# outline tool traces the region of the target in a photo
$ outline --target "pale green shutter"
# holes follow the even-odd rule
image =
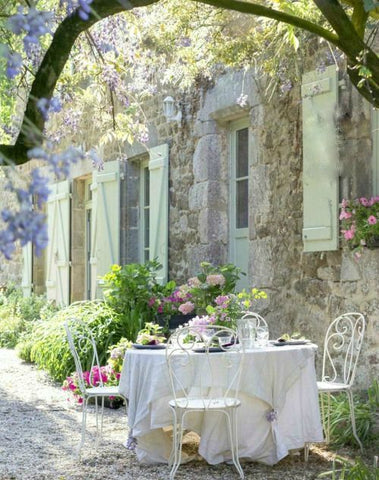
[[[157,258],[162,265],[162,269],[158,273],[157,280],[162,283],[167,282],[168,266],[168,163],[169,153],[167,144],[163,144],[150,149],[149,171],[150,173],[150,229],[149,245],[150,259]]]
[[[22,274],[22,283],[21,285],[24,297],[28,297],[31,295],[32,287],[32,244],[30,241],[27,245],[22,248],[23,259]]]
[[[309,72],[303,76],[302,93],[303,133],[303,233],[304,252],[316,251],[336,250],[338,246],[338,156],[336,126],[336,114],[338,99],[338,77],[335,66],[330,66],[323,73]]]
[[[118,264],[120,257],[120,196],[119,173],[119,160],[104,163],[104,170],[100,172],[94,171],[93,175],[92,192],[91,258],[90,257],[92,286],[91,287],[91,298],[101,298],[103,297],[101,276],[105,275],[113,264]]]
[[[49,239],[46,251],[46,292],[48,300],[54,300],[59,305],[64,306],[70,304],[70,202],[70,182],[66,180],[52,185],[47,204],[47,217],[48,237]]]

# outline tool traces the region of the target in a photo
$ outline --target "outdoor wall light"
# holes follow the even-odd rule
[[[182,113],[180,107],[181,106],[177,107],[176,108],[175,101],[171,96],[167,96],[163,101],[163,111],[167,121],[175,121],[180,122],[182,118]]]

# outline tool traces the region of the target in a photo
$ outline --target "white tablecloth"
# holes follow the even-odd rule
[[[270,347],[248,350],[245,355],[239,395],[243,405],[238,409],[239,457],[272,465],[287,455],[290,449],[302,448],[306,442],[319,442],[323,440],[320,417],[314,360],[316,347],[312,345]],[[120,380],[120,390],[129,400],[128,420],[132,435],[137,439],[136,455],[141,463],[156,463],[167,462],[171,451],[171,438],[162,428],[172,425],[172,413],[167,402],[172,398],[164,350],[129,350],[126,354],[123,371]],[[199,453],[210,465],[231,460],[225,426],[217,415],[191,414],[189,428],[201,436]],[[193,354],[198,356],[201,366],[201,354]],[[266,419],[271,411],[271,421]],[[216,356],[224,353],[211,353]]]

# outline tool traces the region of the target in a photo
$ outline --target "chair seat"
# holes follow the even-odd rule
[[[170,400],[169,403],[170,407],[174,408],[196,410],[215,410],[240,407],[241,403],[239,399],[231,397],[224,398],[179,398]]]
[[[120,396],[119,390],[118,386],[109,386],[107,387],[97,387],[87,388],[85,393],[89,396]]]
[[[332,392],[345,391],[350,389],[350,385],[344,383],[332,382],[321,381],[317,382],[318,391],[321,392]]]

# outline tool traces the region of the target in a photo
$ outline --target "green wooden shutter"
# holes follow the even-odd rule
[[[338,156],[336,126],[336,110],[338,102],[338,78],[335,66],[330,66],[323,73],[309,72],[303,76],[302,93],[303,133],[303,235],[304,252],[316,251],[336,250],[338,246]]]
[[[27,245],[22,248],[23,263],[22,268],[22,281],[21,285],[24,297],[30,297],[32,290],[32,244],[30,241]]]
[[[150,149],[149,172],[150,170],[150,227],[149,244],[150,259],[157,258],[162,265],[162,269],[158,273],[157,280],[162,283],[167,282],[168,268],[168,165],[169,153],[167,144],[163,144]]]
[[[67,180],[52,185],[51,192],[47,204],[47,217],[48,237],[49,239],[46,251],[46,290],[47,298],[55,301],[58,305],[65,306],[70,303],[70,197],[70,182]]]
[[[101,276],[108,272],[113,264],[118,264],[120,260],[120,196],[119,173],[119,160],[104,163],[104,170],[100,172],[94,171],[93,176],[92,193],[91,253],[90,257],[92,286],[91,287],[91,298],[101,298],[103,297]]]

